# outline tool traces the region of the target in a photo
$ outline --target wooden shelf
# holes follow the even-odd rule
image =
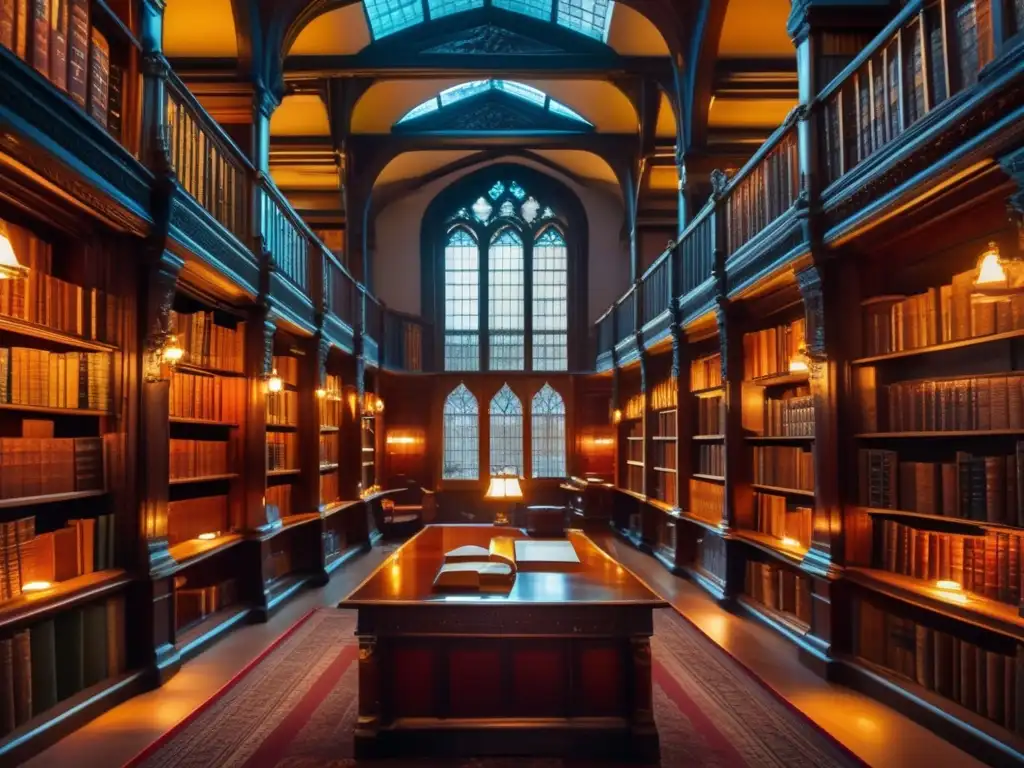
[[[783,544],[781,540],[755,531],[739,530],[733,532],[734,538],[745,542],[757,548],[766,553],[798,566],[802,561],[808,550],[800,545],[788,546]]]
[[[724,394],[725,388],[725,384],[696,390],[691,390],[690,394],[697,397],[704,397],[713,396],[717,394]]]
[[[850,364],[855,366],[868,365],[891,360],[917,356],[934,354],[967,347],[1024,337],[1024,330],[1019,329],[1002,333],[944,343],[930,346],[865,357],[853,360]]]
[[[284,468],[282,469],[269,470],[267,473],[267,477],[280,477],[300,475],[302,469],[294,468]]]
[[[626,464],[630,466],[634,466],[643,467],[645,466],[643,462],[641,462],[630,460],[626,460]]]
[[[182,542],[169,548],[169,554],[178,564],[179,568],[187,567],[224,551],[242,542],[243,538],[241,534],[229,533],[210,540],[202,540],[194,539]]]
[[[774,486],[756,483],[752,483],[751,486],[754,490],[782,495],[792,495],[813,498],[815,497],[815,492],[811,491]]]
[[[677,436],[652,436],[652,440],[656,441],[673,442],[677,441]]]
[[[318,511],[314,512],[288,515],[281,518],[279,523],[261,533],[260,538],[261,541],[272,539],[283,532],[308,523],[312,521],[321,519],[321,513]]]
[[[107,495],[107,490],[94,490],[41,495],[29,497],[22,497],[7,499],[0,499],[0,509],[5,509],[46,504],[51,504],[103,496]]]
[[[214,420],[179,417],[169,417],[170,424],[179,424],[226,428],[236,428],[239,426],[237,423],[225,422]]]
[[[861,507],[857,508],[873,516],[895,517],[929,521],[934,521],[956,526],[973,529],[975,533],[966,535],[984,535],[984,530],[1002,530],[1017,533],[1024,533],[1024,529],[1014,526],[972,520],[954,517],[892,509]]]
[[[174,478],[170,479],[169,484],[173,486],[177,485],[194,484],[230,480],[238,477],[238,473],[227,473],[223,474],[218,474],[192,477]]]
[[[246,374],[242,372],[233,371],[205,366],[189,363],[179,363],[174,366],[174,370],[182,372],[208,376],[228,377],[237,378],[245,378]]]
[[[114,345],[87,339],[71,334],[61,332],[39,324],[26,321],[7,316],[0,315],[0,331],[28,336],[66,346],[88,351],[107,352],[117,351],[118,347]]]
[[[996,430],[976,430],[942,431],[891,432],[859,433],[854,436],[859,439],[900,439],[923,438],[954,437],[975,437],[1024,435],[1024,429],[998,429]]]
[[[643,441],[645,437],[639,436],[628,436],[626,437],[627,441]]]
[[[960,592],[948,592],[931,586],[929,582],[911,577],[868,568],[849,567],[843,572],[850,581],[870,590],[918,607],[947,616],[983,629],[1009,636],[1018,640],[1024,639],[1024,617],[1020,616],[1018,607],[993,600],[972,593]]]
[[[751,435],[745,437],[745,441],[756,443],[772,443],[800,441],[805,442],[809,442],[814,440],[814,436],[780,436],[774,435],[770,436],[762,435]]]
[[[327,463],[321,463],[319,466],[319,472],[324,473],[334,471],[338,469],[340,465],[336,462],[329,462]]]
[[[352,500],[336,501],[322,506],[320,514],[323,518],[327,518],[344,510],[357,505],[363,504],[365,500],[360,499],[358,500]]]
[[[695,479],[712,482],[724,483],[726,477],[722,476],[699,473],[692,473],[691,477]]]
[[[645,497],[645,503],[673,516],[678,516],[678,509],[665,502],[650,496]]]
[[[697,525],[707,530],[723,535],[724,533],[721,527],[721,522],[717,522],[705,519],[690,512],[683,511],[677,516],[681,519]]]
[[[746,594],[741,594],[736,597],[738,603],[750,612],[768,619],[770,623],[779,625],[789,632],[800,637],[810,632],[811,627],[794,615],[770,607]]]
[[[691,439],[698,442],[704,442],[721,441],[725,439],[725,434],[710,434],[708,435],[694,435]]]
[[[672,473],[674,474],[678,471],[675,469],[663,467],[655,466],[652,469],[659,472],[666,473]]]
[[[114,11],[110,7],[105,0],[95,0],[94,4],[94,8],[102,13],[114,25],[117,30],[118,34],[139,51],[144,48],[137,38],[134,33],[121,17]]]
[[[337,433],[340,431],[340,427],[336,426],[329,426],[323,425],[318,428],[321,434]]]
[[[111,411],[105,410],[65,408],[7,403],[0,403],[0,410],[8,410],[31,413],[39,413],[52,415],[105,417],[114,415]]]
[[[768,387],[797,384],[801,384],[809,382],[809,372],[800,372],[796,373],[782,373],[745,380],[745,382],[764,387]]]
[[[266,431],[295,431],[299,428],[297,425],[281,424],[276,424],[266,423]]]
[[[120,569],[111,569],[87,574],[65,581],[54,584],[50,589],[23,594],[19,597],[0,603],[0,630],[22,623],[39,621],[49,615],[57,613],[109,594],[120,589],[132,580],[125,571]]]

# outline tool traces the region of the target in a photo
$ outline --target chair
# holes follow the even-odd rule
[[[400,489],[388,497],[382,505],[382,520],[381,531],[386,539],[403,538],[416,533],[425,524],[433,521],[436,511],[434,491],[424,488],[416,481],[404,475],[397,475],[390,478],[385,487],[389,490]]]

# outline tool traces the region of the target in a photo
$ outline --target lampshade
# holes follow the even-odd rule
[[[518,477],[512,476],[496,476],[490,478],[490,484],[485,494],[485,498],[492,499],[523,499],[523,494],[520,485]]]
[[[13,248],[8,232],[6,223],[0,219],[0,279],[13,279],[24,278],[28,276],[29,271],[28,267],[21,265],[18,260]]]
[[[978,301],[987,302],[997,301],[1024,291],[1024,261],[1013,257],[1007,258],[1002,255],[996,242],[990,242],[978,261],[973,282],[973,298]]]
[[[269,392],[274,393],[280,392],[283,387],[283,383],[275,368],[272,371],[267,381],[267,388]]]

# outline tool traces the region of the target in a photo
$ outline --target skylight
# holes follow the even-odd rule
[[[400,119],[397,124],[404,123],[481,93],[493,90],[501,91],[543,109],[547,109],[552,114],[575,121],[587,126],[593,126],[590,122],[572,109],[550,97],[542,91],[522,83],[499,79],[464,82],[444,90],[437,95],[413,108]]]
[[[614,5],[613,0],[528,0],[427,0],[425,4],[420,0],[364,0],[364,6],[374,39],[378,40],[392,34],[428,21],[488,6],[523,15],[543,21],[556,23],[562,27],[603,42],[607,41]]]

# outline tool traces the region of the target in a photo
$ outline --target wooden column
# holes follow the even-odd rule
[[[682,510],[690,510],[689,492],[689,480],[693,464],[692,449],[693,419],[694,411],[689,393],[690,350],[684,333],[677,321],[675,309],[675,301],[673,301],[673,322],[670,330],[672,337],[672,362],[671,373],[676,391],[676,472],[675,476],[677,507]]]
[[[315,392],[324,385],[324,365],[326,353],[321,360],[321,349],[330,345],[317,333],[304,344],[305,355],[299,358],[298,383],[298,427],[296,439],[296,447],[301,474],[293,489],[293,512],[308,513],[319,509],[320,460],[319,399]]]
[[[239,425],[243,430],[243,472],[244,492],[242,529],[253,532],[266,528],[267,521],[265,505],[267,468],[266,455],[266,381],[273,368],[273,341],[276,328],[269,305],[263,302],[253,310],[246,324],[245,355],[247,390],[244,425]]]

